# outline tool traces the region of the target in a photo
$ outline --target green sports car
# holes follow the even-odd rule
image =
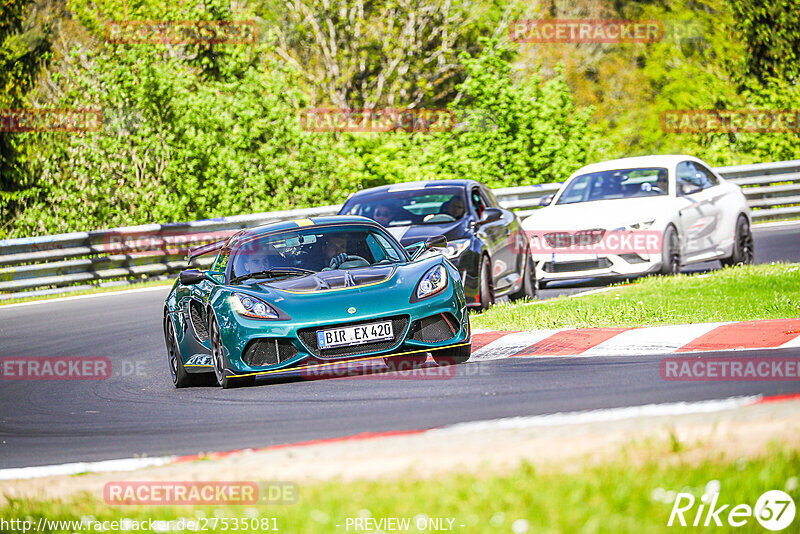
[[[331,216],[270,224],[238,232],[227,240],[193,250],[189,258],[216,252],[216,257],[209,271],[193,269],[182,271],[165,302],[163,321],[170,371],[176,388],[202,384],[212,378],[223,388],[253,383],[258,378],[277,376],[308,376],[311,369],[348,362],[382,359],[391,368],[403,363],[407,367],[422,366],[430,353],[438,364],[461,363],[469,358],[471,346],[470,325],[462,286],[457,269],[443,256],[430,250],[447,245],[442,235],[404,248],[383,227],[368,218],[353,216]]]

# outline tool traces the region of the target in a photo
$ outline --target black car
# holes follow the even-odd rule
[[[369,217],[386,227],[405,247],[434,236],[444,235],[449,242],[444,255],[459,269],[468,306],[487,308],[499,297],[520,298],[526,296],[533,299],[537,297],[538,287],[526,240],[517,216],[511,211],[501,208],[493,193],[484,185],[472,180],[442,180],[389,185],[358,191],[349,197],[339,213]]]

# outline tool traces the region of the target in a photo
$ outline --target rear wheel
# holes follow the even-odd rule
[[[679,273],[680,268],[680,252],[678,234],[673,226],[668,226],[664,234],[662,249],[662,263],[661,274],[667,275]]]
[[[752,233],[747,218],[743,216],[739,216],[737,222],[732,253],[730,257],[721,259],[722,266],[730,266],[742,264],[749,265],[753,263],[754,259],[754,250]]]
[[[452,365],[464,363],[468,360],[471,354],[471,343],[469,344],[452,348],[439,350],[432,353],[434,359],[438,365]]]
[[[481,308],[485,310],[492,306],[495,302],[494,291],[492,280],[491,263],[488,256],[484,256],[481,262],[480,275],[480,290],[479,297]]]

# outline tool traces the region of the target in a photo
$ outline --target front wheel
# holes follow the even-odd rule
[[[167,313],[165,314],[164,321],[164,333],[168,359],[168,363],[173,383],[176,388],[182,388],[203,385],[205,374],[189,374],[186,370],[184,366],[172,320]]]
[[[730,257],[721,259],[722,266],[730,266],[742,264],[749,265],[753,263],[754,259],[754,250],[752,233],[747,218],[743,216],[739,216],[737,223],[735,232],[733,249]]]
[[[680,271],[680,252],[678,234],[673,226],[668,226],[664,234],[662,249],[662,263],[661,274],[667,275],[676,274]]]
[[[468,360],[471,354],[471,343],[461,346],[435,351],[432,353],[434,359],[438,365],[452,365],[464,363]]]
[[[209,311],[209,337],[215,376],[218,384],[221,388],[226,389],[254,384],[254,377],[231,377],[232,373],[227,368],[227,360],[224,353],[224,348],[218,323],[213,313]]]
[[[483,256],[480,269],[480,292],[479,297],[481,308],[485,310],[492,306],[495,301],[492,279],[491,263],[488,256]]]
[[[531,300],[536,300],[538,297],[539,284],[536,275],[534,262],[528,254],[525,264],[523,275],[523,283],[519,292],[512,295],[512,298],[519,299],[527,297]]]

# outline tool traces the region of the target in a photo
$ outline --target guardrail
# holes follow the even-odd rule
[[[170,274],[185,268],[185,248],[217,240],[244,228],[273,222],[336,214],[341,205],[242,215],[184,223],[155,224],[18,239],[0,240],[0,300],[22,296],[70,292],[105,285],[117,285]],[[715,168],[723,177],[743,187],[755,221],[800,216],[800,160]],[[524,217],[536,210],[542,197],[556,192],[562,184],[554,183],[498,189],[493,191],[502,205]],[[194,262],[201,266],[209,265],[210,258],[200,258]],[[150,241],[142,245],[143,236],[149,236]]]

